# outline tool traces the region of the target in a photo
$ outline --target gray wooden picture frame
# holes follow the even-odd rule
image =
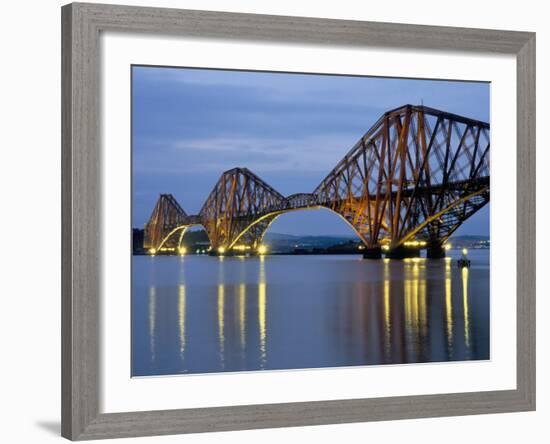
[[[62,7],[62,436],[74,440],[296,426],[535,410],[535,33],[276,16],[74,3]],[[355,47],[369,46],[434,50],[510,54],[517,59],[517,388],[512,390],[344,400],[116,413],[99,412],[100,257],[101,247],[100,212],[101,164],[100,153],[100,33],[105,31],[164,34],[261,41],[277,41]]]

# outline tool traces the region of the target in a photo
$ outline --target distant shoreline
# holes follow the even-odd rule
[[[362,255],[362,243],[358,237],[327,235],[311,235],[305,236],[289,235],[273,232],[275,233],[267,233],[262,242],[267,249],[267,255]],[[187,254],[192,254],[196,255],[207,254],[210,244],[207,234],[203,229],[188,233],[183,237],[181,246],[185,248]],[[450,238],[446,243],[453,249],[460,250],[464,248],[471,250],[490,248],[490,240],[488,236],[474,235],[463,235]],[[144,231],[140,229],[133,229],[132,251],[134,255],[151,255],[144,247]],[[158,252],[154,255],[179,256],[175,250]],[[242,252],[237,251],[230,254],[226,252],[225,256],[243,256]]]
[[[361,256],[362,252],[357,250],[353,251],[333,251],[314,250],[310,251],[302,251],[298,252],[288,251],[284,251],[268,252],[262,256],[302,256],[325,255],[356,255]],[[169,252],[163,252],[157,253],[154,256],[181,257],[177,253]],[[254,257],[258,255],[232,254],[226,254],[225,257]],[[144,250],[143,252],[133,252],[132,256],[153,256]],[[185,256],[209,256],[209,254],[203,253],[186,253]],[[473,251],[480,250],[490,250],[490,247],[479,247],[470,249]],[[462,248],[453,248],[449,251],[460,251]]]

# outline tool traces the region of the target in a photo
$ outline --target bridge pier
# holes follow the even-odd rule
[[[445,250],[443,246],[440,242],[432,242],[428,244],[427,248],[426,257],[429,259],[438,259],[445,258],[446,254],[445,255]]]
[[[420,257],[420,248],[417,246],[409,246],[401,245],[386,252],[385,257],[392,259],[396,259],[415,258]]]
[[[366,259],[381,259],[382,257],[382,252],[380,247],[369,248],[367,247],[363,252],[363,258]]]

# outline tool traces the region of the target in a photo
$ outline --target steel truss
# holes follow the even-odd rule
[[[149,220],[145,226],[144,239],[144,247],[154,253],[162,248],[176,248],[174,236],[166,236],[169,234],[184,230],[188,225],[187,215],[175,199],[171,194],[161,194],[157,202]]]
[[[422,240],[431,245],[441,245],[468,218],[490,201],[490,172],[489,168],[490,126],[486,123],[422,106],[407,105],[385,113],[311,193],[300,193],[285,197],[245,167],[224,171],[197,216],[188,216],[171,195],[161,195],[145,229],[146,248],[178,247],[185,227],[195,224],[204,225],[213,249],[221,252],[237,249],[256,250],[267,228],[277,216],[286,212],[307,208],[328,208],[339,215],[350,224],[368,248],[379,248],[382,244],[395,249],[412,240]]]

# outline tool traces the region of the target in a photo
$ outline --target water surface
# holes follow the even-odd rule
[[[489,250],[474,250],[469,255],[473,266],[469,269],[458,269],[455,260],[366,260],[354,255],[270,256],[252,258],[195,256],[175,257],[134,256],[132,280],[132,376],[277,369],[288,369],[489,359]]]

